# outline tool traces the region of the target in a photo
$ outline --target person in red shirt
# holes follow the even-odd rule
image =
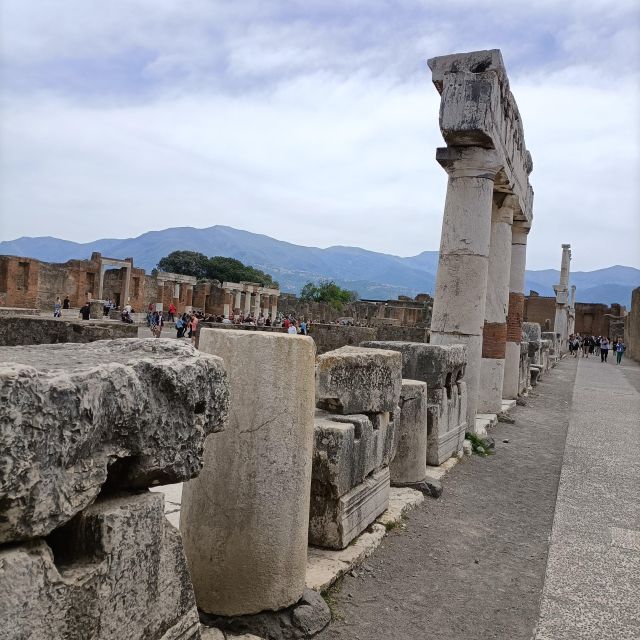
[[[170,303],[168,310],[169,321],[173,322],[177,310],[173,303]]]

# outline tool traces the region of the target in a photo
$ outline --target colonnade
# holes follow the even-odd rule
[[[474,430],[476,413],[500,413],[503,399],[517,397],[523,308],[527,234],[531,226],[533,194],[528,178],[532,170],[531,157],[525,146],[521,120],[511,92],[500,52],[493,50],[435,58],[429,61],[433,81],[441,96],[440,127],[447,146],[436,150],[436,159],[448,174],[448,180],[431,328],[431,343],[436,344],[465,344],[467,349],[467,367],[465,377],[468,391],[467,422],[470,430]]]
[[[275,319],[277,315],[279,293],[278,289],[262,287],[259,283],[242,282],[238,283],[224,282],[222,286],[224,293],[223,314],[227,319],[232,315],[241,314],[245,316],[253,314],[255,318],[261,315]]]

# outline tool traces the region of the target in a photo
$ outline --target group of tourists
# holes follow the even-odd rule
[[[608,353],[611,351],[616,355],[616,364],[620,364],[626,348],[622,338],[618,337],[615,341],[611,341],[605,336],[598,336],[588,335],[582,336],[578,333],[569,336],[568,344],[570,355],[577,357],[581,356],[588,358],[590,354],[596,357],[600,356],[602,362],[607,362]]]

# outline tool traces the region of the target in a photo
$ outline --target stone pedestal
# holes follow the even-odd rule
[[[402,356],[402,374],[404,378],[427,382],[428,419],[427,452],[426,460],[428,465],[440,465],[462,448],[462,444],[467,426],[467,410],[468,396],[465,371],[466,357],[466,348],[462,345],[434,345],[422,343],[387,341],[362,342],[363,346],[399,351]]]
[[[402,486],[422,482],[426,475],[427,441],[427,386],[425,382],[407,379],[403,379],[400,397],[400,417],[396,418],[397,440],[396,454],[390,465],[391,485]]]
[[[468,392],[467,424],[474,425],[479,387],[484,325],[494,179],[502,164],[495,151],[478,147],[449,147],[438,149],[436,158],[449,174],[442,230],[439,261],[431,325],[431,345],[465,344],[467,348],[466,380]]]
[[[494,203],[492,215],[490,251],[488,269],[488,279],[480,381],[478,404],[478,412],[498,414],[502,409],[502,402],[507,334],[506,320],[509,301],[509,287],[511,260],[512,232],[511,230],[514,214],[518,209],[518,202],[516,196],[505,196],[500,204]]]
[[[524,296],[527,238],[529,231],[529,225],[521,222],[515,222],[512,226],[512,237],[507,324],[507,339],[505,353],[505,367],[502,396],[506,399],[516,399],[520,392],[520,346],[522,335],[522,326],[524,311]]]
[[[267,610],[279,610],[301,600],[305,582],[313,442],[315,343],[307,337],[247,331],[232,331],[221,329],[202,329],[198,349],[222,357],[227,368],[231,390],[229,423],[225,431],[207,439],[204,454],[204,467],[199,477],[184,485],[181,518],[181,531],[199,608],[207,613],[228,616],[252,614]]]

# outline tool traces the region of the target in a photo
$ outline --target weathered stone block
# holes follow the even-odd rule
[[[205,464],[200,476],[184,485],[180,524],[199,609],[211,614],[234,616],[282,609],[300,600],[305,584],[314,426],[314,372],[315,348],[312,338],[284,334],[222,329],[202,329],[199,339],[199,349],[223,357],[230,381],[230,418],[226,429],[209,437],[205,445]]]
[[[395,351],[401,352],[402,358],[402,378],[426,382],[429,390],[441,388],[456,382],[463,377],[466,363],[466,348],[463,344],[439,345],[411,342],[381,341],[369,341],[361,344],[365,347]]]
[[[369,417],[363,414],[345,415],[332,414],[322,411],[317,411],[315,421],[315,439],[313,457],[312,494],[317,496],[325,494],[338,497],[344,494],[362,482],[373,471],[388,465],[395,452],[396,440],[396,420],[389,420],[389,413],[375,414]]]
[[[441,464],[461,449],[467,427],[467,390],[465,381],[459,382],[443,389],[437,389],[428,392],[428,430],[427,453],[427,464],[436,466]]]
[[[309,542],[314,545],[334,549],[343,549],[381,514],[388,508],[389,500],[390,477],[388,466],[372,474],[350,491],[338,498],[325,495],[312,494],[311,499],[312,504],[309,528]]]
[[[171,340],[153,340],[124,339],[80,345],[63,344],[0,348],[0,446],[3,453],[0,459],[0,542],[16,541],[46,535],[91,504],[106,483],[113,488],[139,488],[182,481],[191,478],[201,470],[204,438],[210,433],[222,429],[227,415],[229,392],[222,360],[195,351],[190,345]]]
[[[0,316],[0,346],[19,346],[43,344],[70,343],[88,343],[100,340],[126,338],[138,338],[138,327],[123,323],[92,321],[83,321],[78,318],[78,310],[71,310],[74,316],[71,320],[19,315]]]
[[[100,640],[123,638],[130,640],[195,640],[200,638],[198,614],[179,533],[164,517],[162,494],[145,492],[138,494],[123,494],[98,500],[51,536],[47,541],[40,539],[0,548],[0,628],[4,640],[45,640],[69,638]]]
[[[399,417],[395,417],[398,441],[396,454],[390,465],[391,484],[402,485],[417,483],[424,480],[426,473],[427,441],[427,383],[420,381],[403,379],[401,392]]]
[[[398,352],[347,346],[324,354],[317,358],[316,369],[316,400],[319,407],[333,412],[345,414],[393,412],[398,404],[401,385],[401,359]]]

